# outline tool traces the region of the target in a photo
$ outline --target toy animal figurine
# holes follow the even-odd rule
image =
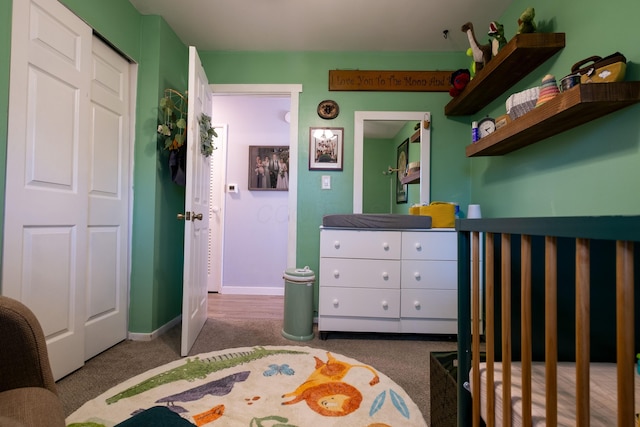
[[[528,33],[532,33],[536,32],[536,25],[534,21],[535,13],[535,8],[529,7],[522,13],[517,22],[519,26],[517,33],[519,34]]]
[[[473,54],[473,59],[476,66],[474,71],[478,72],[490,61],[492,56],[491,52],[491,48],[490,44],[482,45],[479,44],[475,36],[473,26],[471,22],[467,22],[461,27],[461,31],[467,34],[469,41]]]
[[[469,69],[460,69],[454,72],[453,72],[450,78],[451,87],[449,91],[450,96],[455,97],[459,95],[462,92],[469,82],[471,77]]]
[[[492,51],[492,55],[496,56],[500,49],[501,49],[508,43],[504,35],[504,29],[503,25],[495,21],[490,23],[489,28],[488,35],[492,38],[491,43]]]

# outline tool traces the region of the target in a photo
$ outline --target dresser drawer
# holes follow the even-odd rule
[[[402,265],[401,278],[402,276],[401,286],[403,289],[410,288],[433,289],[448,289],[457,290],[457,270],[458,266],[456,261],[433,261],[411,260],[403,260]]]
[[[457,233],[454,231],[429,231],[425,232],[402,232],[402,259],[408,259],[431,260],[457,260]]]
[[[457,290],[413,289],[406,289],[402,291],[401,308],[401,317],[440,319],[457,319]]]
[[[319,316],[326,316],[368,317],[377,318],[396,318],[400,317],[400,293],[399,289],[373,289],[351,288],[329,287],[320,287],[319,294]]]
[[[389,231],[368,231],[346,230],[321,230],[320,249],[320,257],[327,257],[351,258],[374,259],[400,259],[401,253],[401,233]]]
[[[372,288],[400,288],[400,282],[401,260],[380,260],[358,259],[328,258],[321,258],[320,263],[320,276],[321,286],[361,287]]]

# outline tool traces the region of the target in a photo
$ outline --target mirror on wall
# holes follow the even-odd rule
[[[408,211],[408,207],[397,204],[396,193],[397,173],[388,170],[396,167],[396,151],[408,128],[411,133],[416,125],[430,119],[430,113],[417,112],[356,111],[355,115],[354,132],[354,180],[353,213],[392,213]],[[429,202],[430,198],[429,168],[430,162],[430,143],[429,130],[425,128],[420,142],[410,144],[410,157],[419,159],[421,165],[427,165],[420,168],[420,184],[409,184],[411,195],[410,203]]]

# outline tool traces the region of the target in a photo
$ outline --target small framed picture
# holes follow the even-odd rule
[[[396,166],[397,170],[396,193],[396,204],[407,203],[408,199],[407,190],[408,192],[408,184],[402,184],[401,180],[407,175],[407,169],[409,154],[409,139],[405,139],[397,148],[397,161]]]
[[[311,127],[309,136],[310,140],[309,151],[309,170],[326,170],[343,171],[343,154],[344,150],[343,143],[343,138],[344,128],[326,127]]]
[[[248,189],[254,191],[264,190],[265,191],[288,191],[289,165],[289,146],[249,146],[248,183]]]

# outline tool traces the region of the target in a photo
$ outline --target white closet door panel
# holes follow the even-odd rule
[[[94,37],[91,73],[91,115],[89,144],[90,164],[88,179],[89,185],[88,205],[89,209],[88,227],[89,245],[88,282],[85,353],[88,359],[126,338],[128,313],[128,244],[130,145],[130,103],[129,99],[130,67],[129,63],[100,40]]]
[[[457,289],[457,261],[431,261],[409,260],[402,260],[402,288],[445,289]]]
[[[120,182],[121,178],[121,167],[120,163],[122,152],[122,122],[123,118],[121,114],[107,109],[100,105],[94,104],[92,111],[92,138],[91,144],[92,152],[92,162],[90,188],[91,194],[117,200],[121,194]]]
[[[457,260],[457,235],[455,230],[447,231],[432,231],[424,232],[402,232],[402,259],[439,260]]]
[[[92,227],[89,231],[89,252],[87,302],[88,300],[87,315],[89,322],[114,310],[118,305],[117,297],[118,297],[117,287],[112,285],[119,281],[118,273],[121,269],[120,260],[118,256],[120,243],[119,229],[114,227]]]
[[[341,286],[371,288],[400,288],[400,260],[379,260],[328,258],[322,258],[320,264],[320,276],[322,276],[323,286]]]
[[[91,61],[91,29],[56,0],[13,1],[11,59],[7,151],[2,292],[6,295],[26,302],[44,327],[54,376],[56,380],[78,368],[84,363],[84,334],[87,240],[88,144],[89,102],[89,72]]]
[[[382,259],[400,259],[401,253],[401,233],[397,232],[382,231],[332,230],[322,230],[321,237],[320,254],[324,257],[357,258]]]
[[[23,231],[22,248],[23,276],[22,301],[36,313],[46,336],[55,341],[59,340],[67,334],[74,332],[75,326],[69,314],[73,312],[72,301],[69,296],[74,294],[78,285],[75,273],[75,257],[77,241],[77,230],[73,227],[62,227],[25,227]]]

